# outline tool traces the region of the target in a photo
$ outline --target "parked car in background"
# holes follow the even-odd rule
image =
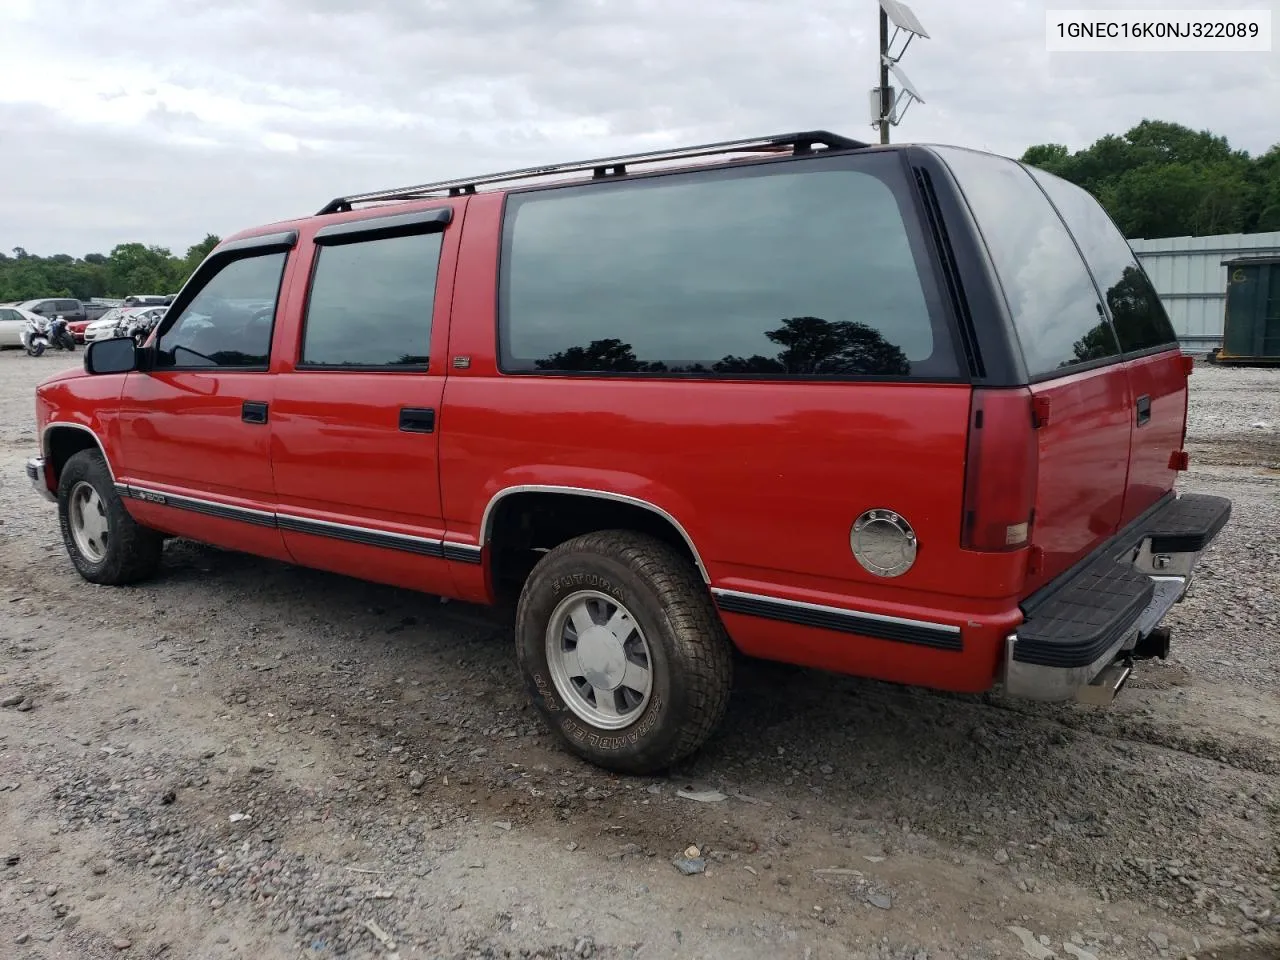
[[[78,299],[64,298],[42,298],[21,302],[18,306],[30,312],[49,319],[61,316],[70,323],[74,323],[91,319],[84,303]]]
[[[172,301],[172,296],[158,295],[129,295],[124,298],[123,306],[127,307],[146,306],[163,306]]]
[[[135,307],[115,307],[95,321],[87,325],[84,334],[84,342],[88,343],[120,336],[136,336],[138,331],[145,329],[148,333],[163,316],[165,311],[164,307]]]
[[[113,308],[105,313],[98,319],[85,325],[82,336],[82,341],[87,344],[100,339],[108,339],[116,335],[115,331],[122,314],[122,308]]]
[[[21,349],[25,346],[22,341],[22,332],[27,322],[38,319],[39,315],[26,310],[19,306],[3,305],[0,309],[0,349],[16,348]]]
[[[85,332],[88,326],[96,317],[95,318],[72,321],[68,323],[68,329],[77,343],[85,343]],[[106,313],[105,309],[102,313]]]

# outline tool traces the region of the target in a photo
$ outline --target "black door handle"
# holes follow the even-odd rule
[[[1144,395],[1136,399],[1137,423],[1140,426],[1146,424],[1151,419],[1151,401],[1149,395]]]
[[[431,408],[406,408],[400,408],[399,417],[399,429],[404,432],[425,433],[434,433],[435,421],[435,410]]]
[[[242,405],[242,421],[250,423],[264,424],[268,422],[268,404],[265,402],[249,401],[244,401]]]

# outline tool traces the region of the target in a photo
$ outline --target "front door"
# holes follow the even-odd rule
[[[451,593],[452,581],[444,554],[438,455],[449,309],[459,225],[452,222],[465,200],[426,211],[345,221],[318,230],[311,244],[310,282],[296,354],[282,364],[273,396],[271,438],[279,524],[290,553],[300,564],[433,593]]]
[[[206,264],[207,278],[197,289],[185,291],[159,329],[152,369],[128,374],[120,401],[119,427],[122,456],[117,480],[127,485],[130,509],[140,522],[180,535],[230,548],[286,560],[288,556],[273,517],[274,497],[269,449],[273,376],[269,371],[273,326],[289,251],[275,247],[240,249],[220,263]]]

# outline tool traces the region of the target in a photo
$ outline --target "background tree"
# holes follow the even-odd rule
[[[136,243],[125,243],[116,246],[109,255],[90,253],[79,259],[67,254],[56,254],[46,257],[32,255],[22,246],[13,248],[12,256],[0,253],[0,302],[62,296],[85,300],[99,297],[120,298],[133,294],[168,294],[177,292],[197,266],[221,240],[216,235],[208,234],[202,241],[189,247],[184,256],[174,256],[167,248]]]
[[[1141,238],[1280,230],[1280,144],[1257,159],[1231,147],[1227,138],[1164,121],[1144,120],[1121,136],[1107,135],[1075,153],[1059,143],[1031,146],[1022,156],[1023,161],[1069,180],[1094,194],[1129,238]]]

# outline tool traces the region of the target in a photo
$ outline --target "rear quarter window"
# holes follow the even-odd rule
[[[1010,159],[963,149],[933,148],[951,169],[972,212],[1003,290],[1030,378],[1042,378],[1071,373],[1071,367],[1120,357],[1120,349],[1114,332],[1103,311],[1092,278],[1061,218],[1026,169]]]
[[[1100,204],[1085,190],[1065,180],[1032,167],[1031,173],[1052,201],[1075,239],[1105,299],[1122,349],[1128,354],[1177,345],[1177,336],[1158,295],[1127,241]]]
[[[511,194],[505,210],[499,318],[500,365],[503,372],[594,373],[667,376],[797,378],[923,377],[954,378],[959,369],[898,158],[888,154],[811,159]]]

